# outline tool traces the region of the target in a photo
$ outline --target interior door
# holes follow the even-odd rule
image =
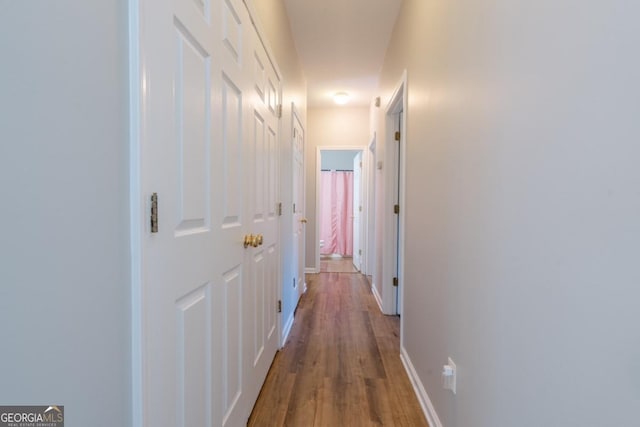
[[[153,232],[147,215],[141,219],[145,225],[142,240],[140,320],[141,386],[140,412],[144,426],[244,426],[277,347],[276,293],[279,249],[275,206],[278,173],[277,144],[278,119],[274,113],[279,102],[279,81],[265,55],[242,0],[140,0],[141,183],[148,215],[152,210],[151,194],[157,194],[158,232]],[[265,94],[261,107],[258,96],[256,58],[260,51],[263,55]],[[248,235],[261,235],[260,239],[245,239]]]
[[[363,208],[362,203],[362,152],[359,152],[353,159],[353,233],[353,264],[359,272],[362,268],[362,212]]]
[[[218,56],[214,62],[215,88],[214,106],[211,113],[214,118],[213,146],[211,150],[214,166],[211,187],[213,202],[213,223],[216,230],[213,256],[208,260],[214,266],[214,306],[211,325],[213,336],[212,354],[214,425],[231,426],[244,425],[251,409],[252,384],[248,360],[251,352],[247,343],[252,338],[252,328],[256,314],[251,298],[254,282],[258,279],[250,261],[253,248],[245,238],[253,233],[252,224],[254,206],[248,202],[254,182],[251,178],[253,164],[248,155],[251,127],[248,104],[251,97],[250,75],[247,63],[251,55],[251,23],[247,12],[241,0],[212,0],[213,14],[211,21],[216,26],[215,37]]]
[[[305,201],[304,192],[305,183],[304,180],[304,131],[298,117],[294,113],[293,128],[293,201],[295,208],[293,217],[294,245],[293,253],[295,258],[294,265],[296,269],[296,283],[298,287],[299,296],[303,293],[305,253],[306,220],[304,212]]]
[[[249,401],[255,402],[278,347],[279,341],[277,312],[279,265],[279,218],[277,210],[278,202],[279,175],[278,146],[280,97],[280,79],[266,52],[255,30],[251,27],[251,50],[249,58],[252,65],[250,69],[250,110],[248,120],[250,124],[248,154],[250,169],[247,174],[251,180],[250,203],[250,228],[252,233],[260,238],[258,247],[250,250],[249,266],[252,276],[249,291],[249,303],[254,315],[250,339],[246,347],[250,349],[248,356],[248,374],[250,378]]]
[[[226,229],[220,226],[221,218],[213,211],[216,199],[210,191],[216,172],[215,146],[212,142],[215,125],[212,120],[216,31],[211,24],[211,10],[196,9],[189,0],[142,0],[140,44],[142,70],[141,81],[141,182],[148,215],[152,208],[151,195],[157,194],[158,229],[153,231],[145,214],[142,247],[141,329],[143,423],[147,426],[206,426],[216,417],[212,405],[214,382],[212,344],[216,337],[211,328],[216,298],[223,295],[231,307],[240,305],[243,251],[235,242],[234,230],[241,232],[241,205],[232,200],[226,203],[226,222],[233,226]],[[229,369],[228,390],[240,390],[240,370]],[[231,309],[217,314],[223,322],[235,323],[240,311]],[[230,335],[226,343],[228,353],[233,354],[241,349]],[[223,258],[219,258],[213,242],[220,242],[228,248]],[[241,179],[223,190],[241,193]],[[232,142],[238,150],[241,143],[237,140]]]

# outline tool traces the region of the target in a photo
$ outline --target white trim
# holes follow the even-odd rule
[[[399,258],[398,275],[400,285],[398,299],[399,314],[403,313],[405,284],[404,280],[405,274],[405,247],[406,225],[406,187],[406,159],[407,135],[408,103],[407,72],[405,69],[402,76],[403,104],[403,117],[401,127],[400,162],[402,166],[399,176],[400,184],[399,203],[403,208],[400,212],[399,227],[400,241],[399,248]],[[401,340],[403,335],[401,331]]]
[[[320,269],[319,268],[311,267],[306,267],[305,270],[305,274],[318,274],[320,273]],[[306,286],[306,283],[305,284]]]
[[[382,299],[375,285],[375,284],[372,283],[371,288],[371,290],[377,303],[379,308],[382,313],[383,311]]]
[[[406,186],[405,171],[407,142],[406,135],[408,111],[407,88],[407,71],[405,70],[391,97],[385,110],[385,145],[384,154],[386,167],[384,171],[384,196],[382,217],[383,225],[383,253],[382,278],[382,300],[385,314],[398,314],[397,306],[402,311],[404,268],[405,253],[404,249],[405,237],[406,200],[405,196]],[[393,281],[395,266],[395,215],[391,208],[395,202],[393,188],[396,184],[395,177],[398,168],[394,163],[395,128],[394,122],[396,115],[403,111],[403,119],[401,125],[400,164],[403,166],[399,172],[400,193],[398,202],[400,206],[398,238],[398,279],[400,286],[398,294],[393,286]],[[401,346],[403,337],[402,316],[401,318]]]
[[[144,214],[145,206],[142,193],[141,176],[142,172],[141,161],[141,133],[142,129],[141,116],[142,88],[141,84],[142,76],[141,53],[141,6],[139,0],[128,0],[128,10],[129,108],[129,227],[131,299],[131,405],[131,426],[140,427],[144,426],[145,402],[145,374],[143,337],[145,336],[144,326],[143,271],[143,247],[142,242],[144,230],[142,219]]]
[[[430,427],[443,427],[443,426],[427,393],[415,369],[413,364],[404,347],[401,347],[401,351],[400,358],[408,375],[416,395]]]
[[[284,347],[285,344],[292,329],[292,328],[294,321],[294,315],[295,309],[291,314],[289,318],[284,326],[283,331],[281,336],[280,347],[280,348]]]

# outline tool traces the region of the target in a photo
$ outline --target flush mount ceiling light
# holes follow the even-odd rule
[[[334,102],[339,105],[343,105],[347,103],[349,99],[349,94],[345,92],[339,92],[334,95]]]

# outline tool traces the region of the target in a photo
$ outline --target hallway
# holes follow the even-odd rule
[[[399,318],[394,316],[386,316],[381,313],[370,291],[366,279],[361,274],[335,273],[322,273],[307,276],[308,290],[302,297],[297,310],[295,324],[284,348],[277,354],[248,423],[251,426],[426,426],[427,424],[399,356]]]

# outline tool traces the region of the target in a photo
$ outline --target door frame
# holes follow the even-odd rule
[[[354,188],[356,180],[356,169],[360,168],[359,175],[360,192],[353,191],[352,201],[358,194],[359,204],[353,203],[353,216],[354,220],[352,229],[354,238],[352,240],[353,244],[352,257],[353,262],[358,255],[359,264],[357,269],[361,274],[366,274],[366,269],[365,260],[367,254],[366,245],[366,226],[368,225],[365,218],[365,206],[366,198],[364,197],[366,172],[364,169],[364,158],[366,155],[366,151],[359,151],[354,157],[353,166],[354,164],[353,176]],[[356,215],[359,215],[358,228],[355,227],[355,221]],[[356,255],[356,240],[360,253]],[[359,156],[359,165],[356,165],[355,159]],[[357,241],[355,238],[357,228]]]
[[[408,113],[407,90],[407,72],[405,69],[401,78],[394,91],[385,110],[385,162],[388,166],[384,175],[385,179],[385,191],[383,209],[383,284],[382,288],[383,312],[390,315],[397,314],[402,312],[404,289],[406,199],[406,175],[405,171],[406,159],[406,127]],[[395,155],[395,130],[399,112],[403,112],[403,118],[400,129],[401,136],[399,153],[400,157],[398,166]],[[397,244],[394,238],[395,234],[396,218],[392,208],[395,203],[395,193],[392,189],[399,183],[400,189],[398,197],[400,207]],[[398,291],[393,285],[393,279],[395,275],[395,264],[396,250],[398,263],[397,269],[398,279]],[[403,327],[401,318],[401,344]]]
[[[316,157],[315,202],[315,246],[316,250],[315,265],[314,269],[316,273],[320,273],[320,232],[319,228],[320,222],[320,185],[321,177],[322,155],[322,151],[358,151],[362,153],[363,161],[363,173],[361,195],[361,201],[363,206],[369,206],[363,202],[369,200],[368,183],[370,178],[367,173],[369,161],[368,148],[366,145],[359,146],[355,145],[349,145],[347,146],[318,146]],[[367,219],[366,215],[362,215],[361,221],[365,221],[364,227],[362,226],[364,233],[361,233],[361,242],[366,241],[366,235],[368,234]],[[362,243],[360,248],[366,249]]]
[[[132,408],[131,415],[132,427],[144,427],[145,402],[144,385],[145,359],[143,341],[145,334],[143,321],[145,313],[143,297],[143,237],[146,231],[144,220],[149,209],[144,200],[142,186],[142,159],[141,155],[143,138],[142,113],[141,105],[144,98],[143,93],[145,76],[141,62],[141,55],[143,48],[141,34],[141,9],[140,0],[128,0],[129,29],[128,46],[129,114],[129,235],[130,257],[131,305],[131,392]]]

